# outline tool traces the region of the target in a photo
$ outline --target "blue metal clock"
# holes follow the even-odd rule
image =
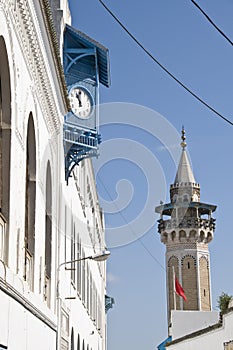
[[[98,146],[101,141],[99,130],[99,82],[107,87],[110,85],[109,62],[108,49],[85,34],[66,24],[64,35],[63,62],[65,76],[70,102],[70,111],[66,114],[64,122],[64,140],[65,170],[65,178],[68,185],[68,179],[72,176],[72,172],[75,166],[79,164],[84,159],[98,156],[99,150]]]

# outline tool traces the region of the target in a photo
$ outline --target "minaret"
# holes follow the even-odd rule
[[[211,311],[211,305],[210,261],[208,245],[212,241],[215,225],[215,219],[211,218],[212,212],[216,211],[216,206],[200,202],[200,186],[196,181],[186,151],[185,132],[183,127],[182,132],[182,140],[181,144],[182,150],[181,156],[174,183],[170,187],[170,203],[164,204],[155,208],[156,212],[161,214],[158,227],[162,242],[166,245],[166,274],[167,294],[168,320],[170,320],[170,311],[174,309],[176,303],[176,310],[188,310]],[[174,294],[173,281],[173,270],[184,290],[187,298],[186,302],[179,296]]]

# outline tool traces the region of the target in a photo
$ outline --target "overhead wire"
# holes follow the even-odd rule
[[[101,4],[106,10],[122,28],[131,38],[155,63],[183,88],[197,100],[215,114],[226,122],[233,126],[233,122],[222,114],[212,107],[195,93],[183,83],[163,65],[150,53],[148,49],[146,49],[143,45],[126,27],[119,19],[109,8],[102,0],[98,0]]]
[[[141,238],[137,235],[128,221],[116,204],[113,198],[106,187],[100,176],[98,174],[98,178],[102,185],[109,197],[112,201],[118,213],[121,217],[131,232],[134,236],[139,242],[151,257],[162,269],[162,270],[166,271],[164,267],[159,261],[151,252],[144,243]]]
[[[199,10],[211,24],[229,43],[233,46],[233,43],[229,37],[219,28],[207,14],[200,6],[201,5],[197,4],[194,0],[191,0],[191,1]]]

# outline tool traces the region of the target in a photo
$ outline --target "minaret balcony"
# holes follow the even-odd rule
[[[158,220],[159,224],[158,225],[158,229],[159,233],[160,233],[166,230],[179,229],[185,228],[192,229],[207,229],[211,231],[215,231],[215,219],[211,218],[210,219],[196,218],[188,218],[178,219],[174,218],[174,219],[167,220],[163,220],[163,219]]]

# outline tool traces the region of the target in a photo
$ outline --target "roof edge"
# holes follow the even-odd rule
[[[70,109],[70,104],[68,96],[68,92],[66,83],[65,79],[64,70],[62,64],[60,53],[59,44],[57,39],[57,35],[55,29],[52,15],[50,5],[48,0],[39,0],[40,5],[46,29],[48,34],[48,38],[50,45],[54,61],[55,61],[55,67],[57,74],[58,79],[61,89],[62,94],[62,98],[68,112]]]

